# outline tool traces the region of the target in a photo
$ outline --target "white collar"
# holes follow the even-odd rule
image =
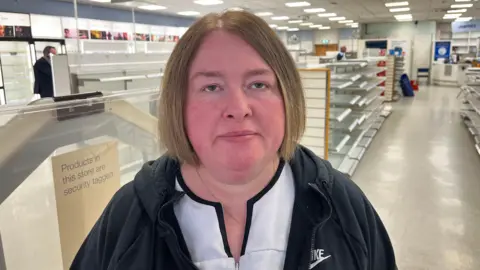
[[[244,270],[265,269],[283,269],[289,234],[295,194],[293,176],[290,165],[282,161],[275,175],[265,189],[247,202],[247,220],[241,258],[237,268],[234,259],[229,250],[221,204],[204,200],[192,193],[185,184],[181,176],[177,178],[176,189],[188,193],[174,207],[175,214],[193,262],[200,269],[238,269]]]

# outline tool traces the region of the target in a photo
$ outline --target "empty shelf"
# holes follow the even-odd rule
[[[330,111],[330,120],[337,121],[337,122],[341,122],[353,111],[349,108],[331,108]]]
[[[339,137],[332,137],[332,142],[331,140],[329,149],[332,151],[328,151],[334,153],[338,153],[342,151],[343,148],[351,138],[350,135],[342,135]]]
[[[360,101],[361,96],[357,95],[344,95],[338,94],[340,95],[332,95],[332,97],[331,104],[336,105],[353,105],[358,102],[359,99]]]

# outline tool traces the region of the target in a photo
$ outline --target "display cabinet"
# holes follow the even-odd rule
[[[466,73],[468,80],[466,84],[461,87],[461,91],[463,102],[462,110],[461,111],[461,115],[468,130],[472,136],[474,140],[474,147],[480,156],[480,68],[469,68]]]

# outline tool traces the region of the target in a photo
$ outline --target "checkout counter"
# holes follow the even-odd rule
[[[466,82],[467,77],[466,76],[466,72],[469,67],[471,67],[471,64],[464,63],[454,64],[450,64],[438,63],[433,62],[432,71],[431,77],[434,85],[443,86],[452,86],[456,87],[462,85]]]

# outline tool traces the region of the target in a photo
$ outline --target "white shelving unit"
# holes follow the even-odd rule
[[[378,86],[388,78],[384,77],[377,77],[377,74],[385,70],[385,67],[370,66],[368,61],[356,61],[334,63],[326,65],[332,70],[331,80],[330,103],[329,102],[330,111],[329,124],[327,128],[328,132],[328,159],[335,168],[348,175],[352,176],[356,168],[373,139],[382,125],[389,112],[385,112],[384,98],[380,95],[386,88]]]
[[[385,92],[384,96],[386,101],[393,101],[397,100],[401,92],[400,83],[399,81],[401,76],[404,72],[404,68],[405,64],[404,61],[404,57],[400,56],[388,56],[387,63],[387,72],[385,88]]]
[[[478,49],[478,39],[480,36],[480,32],[462,32],[460,33],[453,33],[452,38],[452,46],[458,48],[456,52],[459,54],[461,54],[476,53]]]
[[[461,115],[468,130],[471,134],[473,138],[474,142],[474,146],[476,151],[480,156],[480,68],[469,68],[466,73],[468,79],[467,84],[461,87],[461,95],[463,92],[463,107],[461,111]]]
[[[336,109],[331,110],[328,106],[330,98],[329,90],[330,86],[329,82],[330,70],[323,68],[319,68],[315,69],[299,69],[300,74],[305,93],[307,112],[307,116],[306,129],[300,143],[307,147],[320,157],[325,158],[327,157],[326,132],[329,122],[342,121],[347,117],[350,112]]]

